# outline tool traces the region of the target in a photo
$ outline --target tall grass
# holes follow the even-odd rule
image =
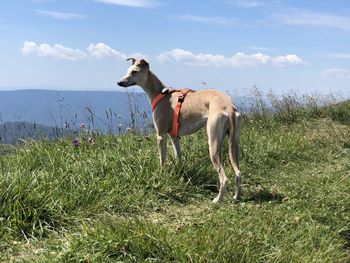
[[[330,117],[333,120],[338,121],[344,124],[349,124],[350,119],[349,110],[349,105],[347,102],[343,103],[339,103],[340,99],[332,95],[308,94],[301,95],[291,92],[283,94],[278,96],[271,92],[265,94],[260,90],[255,87],[251,90],[251,96],[248,96],[246,100],[243,104],[244,110],[243,112],[251,118],[256,119],[262,118],[265,122],[271,120],[275,123],[279,124],[282,123],[287,124],[300,121],[302,119],[313,119]]]
[[[91,134],[82,133],[79,138],[80,144],[76,147],[69,138],[56,141],[30,142],[0,157],[0,259],[7,261],[87,262],[146,261],[177,262],[349,262],[350,200],[349,196],[350,174],[350,150],[349,101],[340,104],[304,103],[299,104],[300,98],[286,97],[279,98],[271,97],[270,102],[257,96],[253,109],[244,115],[241,139],[241,168],[244,178],[242,202],[233,201],[233,179],[229,186],[224,202],[218,205],[212,205],[211,200],[217,192],[218,179],[209,159],[205,131],[181,139],[184,151],[184,166],[177,166],[171,153],[169,163],[165,168],[159,167],[157,147],[153,134],[146,135],[133,130],[120,136],[93,134],[94,142],[87,140]],[[233,172],[228,168],[227,149],[224,150],[226,173],[233,178]]]
[[[49,113],[50,116],[47,121],[56,124],[52,127],[37,123],[20,120],[9,122],[2,122],[0,119],[0,144],[21,144],[28,140],[55,140],[68,137],[73,137],[82,131],[97,134],[123,134],[131,130],[136,130],[139,132],[148,133],[154,130],[151,119],[150,112],[142,109],[138,104],[143,104],[146,99],[144,94],[131,92],[127,92],[126,95],[129,105],[125,115],[115,112],[110,108],[106,109],[104,113],[97,112],[90,106],[81,107],[81,109],[70,117],[72,105],[68,104],[63,97],[57,94],[57,109],[59,117],[55,117],[53,112]]]

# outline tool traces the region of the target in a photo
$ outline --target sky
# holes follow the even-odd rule
[[[272,92],[278,94],[293,92],[300,94],[321,93],[350,97],[350,0],[307,0],[192,0],[54,0],[0,0],[0,90],[11,90],[31,88],[73,90],[123,90],[115,84],[125,73],[131,62],[125,61],[129,57],[144,58],[150,63],[151,69],[165,84],[177,88],[201,89],[211,87],[241,95],[247,94],[255,87],[264,92]]]

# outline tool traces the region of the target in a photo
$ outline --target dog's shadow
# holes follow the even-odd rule
[[[282,194],[271,191],[269,191],[266,189],[260,189],[256,191],[249,191],[246,198],[242,198],[247,202],[252,202],[259,203],[270,202],[281,203],[284,198],[284,195]]]
[[[185,180],[189,182],[193,186],[201,188],[204,190],[211,192],[217,192],[219,187],[218,182],[218,177],[209,169],[208,169],[201,167],[182,167],[181,169],[180,167],[180,172]]]
[[[189,182],[192,186],[197,187],[205,191],[207,195],[218,194],[219,185],[218,178],[214,171],[209,167],[199,166],[180,166],[176,168],[177,171],[185,181]],[[258,204],[267,202],[282,203],[285,196],[275,190],[271,190],[261,186],[260,183],[255,183],[252,185],[248,184],[242,186],[242,197],[239,201],[248,202],[253,202]],[[234,179],[231,179],[228,185],[227,191],[226,195],[234,194],[235,190],[235,184]]]
[[[340,236],[345,240],[345,244],[343,246],[344,249],[350,249],[350,229],[346,229],[348,230],[344,230],[339,233]]]

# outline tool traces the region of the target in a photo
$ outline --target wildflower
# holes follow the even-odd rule
[[[89,137],[88,140],[89,143],[91,144],[95,144],[95,141],[93,137]]]
[[[79,139],[75,138],[72,142],[72,144],[76,147],[77,147],[81,144],[80,143]]]
[[[68,122],[66,120],[65,122],[65,128],[69,128],[70,127]]]
[[[85,123],[83,122],[80,123],[80,127],[81,129],[85,128]]]

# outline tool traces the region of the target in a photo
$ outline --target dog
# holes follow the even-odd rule
[[[230,162],[235,174],[236,189],[234,199],[239,199],[241,194],[241,173],[239,167],[239,148],[240,124],[241,116],[231,98],[227,95],[215,89],[207,89],[194,92],[186,90],[186,94],[178,90],[173,90],[170,92],[169,88],[161,82],[158,78],[150,69],[149,63],[143,59],[128,58],[133,63],[128,69],[126,74],[117,84],[122,87],[129,87],[134,85],[138,85],[144,90],[153,106],[153,119],[156,133],[160,156],[160,163],[163,167],[166,161],[167,143],[167,134],[171,135],[172,144],[176,158],[181,162],[181,153],[180,136],[190,135],[206,125],[208,139],[210,158],[215,169],[219,176],[220,185],[218,194],[212,201],[216,203],[222,200],[228,181],[221,160],[221,150],[224,138],[228,134],[229,152],[229,156]],[[175,135],[173,130],[178,121],[178,130]],[[155,100],[160,99],[154,106]],[[176,117],[176,108],[179,113]]]

